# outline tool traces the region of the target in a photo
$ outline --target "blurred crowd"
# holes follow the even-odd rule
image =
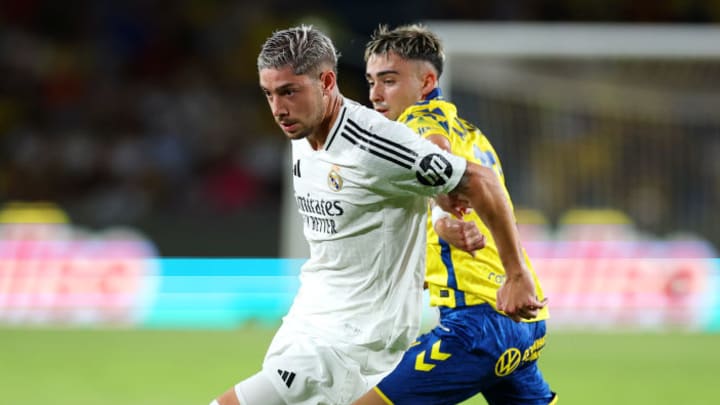
[[[247,6],[224,9],[201,2],[172,3],[91,1],[84,2],[14,1],[2,3],[0,31],[0,142],[3,157],[0,161],[0,200],[54,200],[86,221],[98,225],[133,222],[156,210],[231,212],[266,199],[277,200],[279,172],[284,139],[276,133],[257,86],[253,55],[265,32],[258,32],[252,11]]]
[[[365,101],[362,54],[363,43],[379,22],[392,24],[439,19],[557,21],[720,22],[720,1],[614,1],[500,0],[485,2],[451,0],[442,4],[425,0],[413,2],[376,2],[285,1],[247,2],[211,0],[159,1],[155,0],[97,1],[6,0],[0,3],[0,203],[14,200],[58,202],[74,219],[95,226],[136,223],[159,212],[183,215],[222,214],[279,204],[286,141],[273,123],[257,84],[255,60],[260,44],[273,30],[300,22],[316,23],[331,32],[342,52],[340,71],[345,95]]]

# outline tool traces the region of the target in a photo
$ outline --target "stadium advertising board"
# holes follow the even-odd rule
[[[153,244],[137,232],[129,229],[111,229],[101,232],[87,232],[68,223],[64,217],[55,213],[29,217],[21,212],[9,219],[7,212],[0,212],[0,324],[15,326],[79,326],[173,328],[234,328],[253,321],[275,326],[289,308],[299,285],[298,275],[304,259],[222,258],[158,258]],[[708,243],[700,240],[623,240],[610,239],[577,242],[566,240],[528,240],[525,245],[550,301],[552,327],[561,329],[634,330],[720,330],[720,267],[714,251]]]
[[[715,318],[718,272],[717,261],[712,259],[714,252],[707,243],[694,241],[623,241],[555,242],[529,242],[526,247],[550,300],[552,324],[559,328],[602,329],[678,329],[699,330],[711,328]]]
[[[133,230],[117,228],[95,233],[87,232],[68,223],[64,214],[55,207],[24,205],[3,210],[0,228],[0,323],[11,325],[116,326],[134,326],[140,324],[151,307],[156,288],[157,274],[155,249],[149,241]]]
[[[164,258],[157,261],[161,266],[156,298],[144,322],[145,326],[153,328],[175,327],[188,328],[234,328],[249,322],[255,322],[275,327],[289,308],[299,286],[298,274],[304,259],[222,258]]]

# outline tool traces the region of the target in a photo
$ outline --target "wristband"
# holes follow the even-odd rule
[[[438,220],[450,217],[450,214],[446,212],[439,206],[434,206],[431,212],[431,220],[433,227],[434,228]]]

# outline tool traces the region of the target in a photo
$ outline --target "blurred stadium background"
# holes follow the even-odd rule
[[[275,29],[302,22],[319,25],[333,37],[340,52],[340,82],[344,95],[365,102],[363,45],[378,23],[426,22],[444,37],[449,59],[442,87],[464,116],[479,125],[497,148],[516,207],[522,236],[551,300],[550,338],[541,363],[548,380],[569,404],[713,404],[720,337],[720,264],[716,258],[720,238],[720,64],[720,1],[639,1],[452,1],[441,7],[431,1],[346,3],[272,1],[257,3],[222,1],[90,1],[8,0],[0,3],[0,344],[0,404],[203,404],[238,380],[256,371],[274,330],[297,288],[297,272],[307,251],[286,189],[290,170],[285,139],[273,123],[257,84],[255,60],[260,44]]]

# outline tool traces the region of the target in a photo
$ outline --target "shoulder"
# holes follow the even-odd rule
[[[457,114],[455,106],[443,100],[429,100],[414,105],[407,108],[399,118],[398,121],[402,122],[410,127],[417,133],[424,136],[431,134],[449,134],[452,123],[456,120]]]
[[[455,105],[447,101],[440,99],[432,99],[434,100],[423,101],[408,107],[401,116],[401,118],[405,118],[406,120],[424,116],[435,119],[448,119],[457,117],[457,109]]]
[[[415,133],[409,129],[406,125],[389,119],[376,111],[346,98],[347,114],[344,125],[344,131],[349,133],[371,135],[393,138],[397,136],[415,136]]]

